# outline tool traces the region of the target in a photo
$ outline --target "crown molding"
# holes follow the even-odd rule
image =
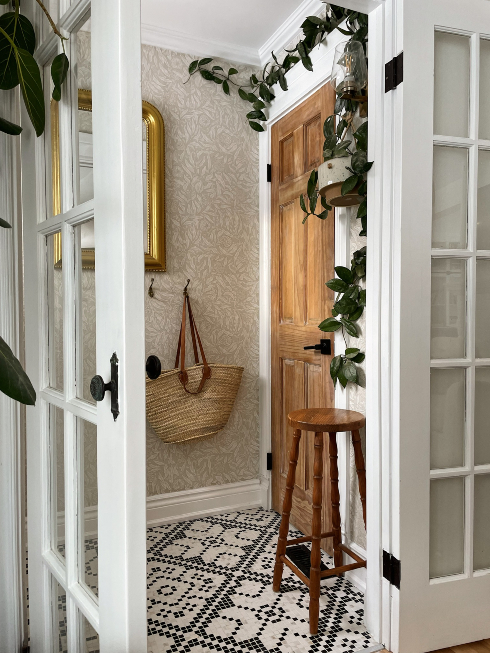
[[[261,65],[257,49],[239,46],[231,44],[193,37],[188,34],[147,24],[142,24],[141,29],[141,33],[142,43],[187,54],[193,54],[199,56],[209,56],[221,58],[233,63],[240,63],[257,66]]]
[[[319,0],[304,0],[297,8],[259,49],[258,54],[260,61],[260,65],[263,66],[269,61],[271,52],[274,51],[278,52],[288,45],[295,37],[299,33],[301,25],[307,16],[312,15],[320,15],[325,9],[325,4]]]

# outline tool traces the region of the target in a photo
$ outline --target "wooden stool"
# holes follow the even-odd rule
[[[364,459],[362,451],[359,429],[365,425],[365,417],[357,412],[338,409],[308,409],[291,412],[288,416],[288,423],[294,428],[282,515],[276,554],[273,582],[273,590],[279,593],[285,564],[308,586],[310,595],[309,614],[310,634],[318,634],[320,583],[322,578],[342,574],[346,571],[366,566],[366,561],[358,556],[341,542],[340,496],[338,484],[337,445],[336,436],[337,432],[351,431],[364,521],[366,526],[366,483]],[[291,540],[287,540],[300,442],[302,431],[314,432],[314,473],[311,535]],[[322,533],[321,515],[323,474],[323,435],[327,431],[329,435],[329,448],[332,516],[332,532]],[[310,578],[303,573],[286,557],[286,547],[305,542],[311,542],[310,571]],[[322,571],[320,544],[322,538],[333,537],[334,560],[335,568]],[[352,564],[342,565],[342,551],[356,561]]]

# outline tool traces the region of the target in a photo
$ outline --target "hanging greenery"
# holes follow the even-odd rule
[[[334,29],[349,37],[349,41],[360,41],[366,54],[368,38],[368,15],[326,3],[325,17],[309,16],[301,26],[303,37],[293,49],[287,50],[285,58],[280,63],[272,51],[270,60],[260,74],[252,74],[246,84],[240,84],[234,80],[239,71],[231,66],[226,73],[220,65],[212,65],[213,59],[209,57],[193,61],[188,68],[189,78],[196,74],[221,86],[227,96],[235,86],[240,97],[252,105],[252,110],[246,114],[250,127],[259,132],[263,131],[267,116],[265,112],[275,97],[273,88],[277,82],[284,91],[288,90],[286,73],[300,61],[309,72],[313,69],[310,54],[314,47],[325,40]],[[360,385],[361,375],[358,366],[365,358],[365,353],[354,347],[348,347],[347,337],[359,338],[360,333],[357,323],[363,313],[366,303],[366,290],[359,284],[366,276],[366,246],[354,252],[350,269],[340,266],[335,268],[337,277],[328,281],[326,285],[337,294],[330,317],[321,322],[319,329],[325,332],[342,331],[346,348],[343,354],[339,354],[332,358],[330,372],[335,386],[338,380],[344,388],[350,382]],[[368,125],[367,120],[354,131],[353,122],[359,108],[359,102],[337,96],[333,115],[326,119],[323,127],[324,139],[323,155],[324,161],[351,156],[350,165],[345,167],[352,174],[342,183],[341,194],[345,195],[355,190],[362,197],[356,215],[361,221],[360,236],[367,236],[367,184],[366,175],[374,163],[367,160],[368,138]],[[300,206],[304,213],[303,224],[311,216],[326,220],[332,208],[318,192],[318,170],[311,171],[305,194],[300,196]]]
[[[19,0],[12,0],[13,10],[0,15],[0,90],[8,91],[20,85],[21,95],[28,114],[37,136],[44,132],[45,124],[45,104],[40,69],[33,55],[36,48],[36,37],[34,28],[28,18],[20,13]],[[5,341],[0,336],[0,392],[24,404],[35,405],[36,393],[21,364]],[[61,88],[66,78],[69,67],[69,61],[64,51],[54,58],[51,67],[51,74],[54,86],[52,96],[55,101],[59,101],[61,97]],[[23,128],[0,116],[0,131],[10,135],[19,135]],[[41,0],[35,0],[46,16],[54,33],[58,36],[64,49],[64,42],[66,38],[62,36]],[[12,226],[5,220],[0,217],[0,227],[8,229]],[[0,5],[8,5],[11,0],[0,0]]]
[[[272,51],[271,61],[266,64],[261,72],[252,74],[246,84],[240,84],[235,80],[239,70],[231,66],[227,72],[219,65],[211,65],[214,60],[210,57],[195,60],[188,66],[189,78],[196,74],[200,74],[202,78],[220,85],[226,95],[230,95],[232,88],[236,89],[241,98],[252,105],[251,109],[246,115],[251,128],[259,132],[265,131],[262,123],[268,121],[265,111],[274,99],[275,95],[273,87],[278,83],[284,92],[288,90],[286,74],[294,65],[300,62],[309,71],[313,70],[310,54],[315,47],[324,41],[331,32],[336,29],[365,45],[368,29],[368,18],[364,14],[333,5],[326,4],[326,12],[324,17],[308,16],[301,26],[303,37],[293,49],[287,51],[281,63]],[[339,25],[346,20],[346,27],[340,29]]]

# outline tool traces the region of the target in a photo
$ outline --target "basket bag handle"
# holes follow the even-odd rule
[[[179,356],[180,358],[180,364],[179,379],[185,390],[188,394],[199,394],[203,389],[206,379],[211,378],[211,369],[207,362],[202,344],[193,315],[187,290],[188,283],[184,290],[184,298],[182,320],[175,364],[175,368],[179,368]],[[192,339],[195,362],[196,366],[200,363],[198,353],[197,344],[199,347],[203,363],[202,377],[198,388],[196,392],[189,391],[187,387],[188,379],[188,375],[185,369],[185,343],[186,321],[186,309],[188,310],[191,335]]]

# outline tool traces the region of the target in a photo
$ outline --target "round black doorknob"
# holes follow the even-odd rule
[[[161,372],[161,363],[158,357],[154,355],[150,355],[147,359],[146,364],[146,371],[148,376],[151,380],[155,380],[160,376]]]
[[[92,378],[90,385],[90,392],[94,400],[98,401],[102,401],[105,397],[105,393],[107,390],[111,390],[111,383],[105,384],[103,378],[99,375],[97,375]]]

